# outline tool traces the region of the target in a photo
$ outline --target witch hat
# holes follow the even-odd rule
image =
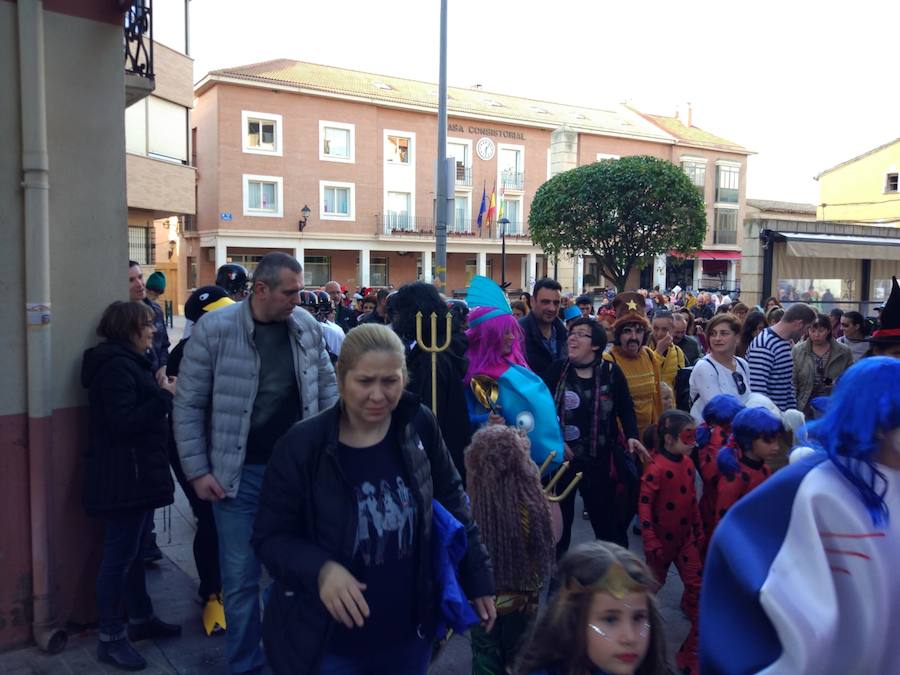
[[[896,276],[893,276],[891,293],[883,307],[879,328],[867,339],[871,343],[900,343],[900,287]]]

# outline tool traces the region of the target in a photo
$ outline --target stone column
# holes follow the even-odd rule
[[[432,283],[432,256],[431,251],[423,251],[421,255],[422,281],[428,283]]]
[[[487,255],[485,251],[479,251],[477,254],[477,274],[479,275],[486,276],[487,268]],[[509,256],[507,256],[507,262],[509,262]]]
[[[533,252],[529,252],[527,259],[527,267],[526,290],[531,291],[537,279],[537,254]]]
[[[223,265],[227,263],[227,246],[225,241],[221,237],[217,237],[215,245],[215,264],[216,270]]]
[[[362,248],[359,252],[359,282],[361,287],[370,287],[370,248]]]
[[[654,257],[653,266],[653,273],[652,284],[654,287],[658,286],[662,292],[665,290],[666,280],[666,254],[659,254]]]
[[[575,269],[573,289],[576,297],[582,294],[584,290],[584,286],[583,282],[584,276],[584,256],[576,256]]]

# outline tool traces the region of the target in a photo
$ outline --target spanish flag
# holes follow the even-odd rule
[[[487,213],[487,222],[491,223],[495,221],[497,215],[496,194],[496,182],[492,188],[492,192],[490,196],[489,205]]]

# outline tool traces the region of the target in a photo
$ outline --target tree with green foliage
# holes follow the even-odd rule
[[[672,162],[648,156],[630,156],[615,160],[604,160],[560,173],[543,184],[537,191],[531,205],[529,220],[531,239],[549,255],[558,255],[561,251],[573,255],[593,256],[603,274],[614,281],[619,291],[623,292],[630,270],[650,263],[655,255],[669,253],[690,254],[701,247],[706,233],[706,211],[702,195],[686,174]]]

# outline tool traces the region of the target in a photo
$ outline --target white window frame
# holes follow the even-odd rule
[[[321,220],[331,220],[348,222],[355,221],[355,183],[325,180],[319,180],[319,216]],[[348,201],[349,215],[344,215],[325,213],[325,203],[324,192],[327,187],[336,188],[349,188],[349,197]]]
[[[454,197],[453,222],[448,225],[448,231],[453,233],[462,234],[472,234],[473,227],[477,227],[477,223],[473,222],[472,215],[472,189],[465,190],[460,187],[455,190]],[[458,197],[466,200],[466,218],[463,219],[468,221],[467,226],[464,224],[462,229],[456,223],[456,205],[455,201]]]
[[[409,194],[409,210],[408,215],[409,221],[409,225],[408,229],[403,231],[413,232],[417,231],[417,223],[415,217],[415,191],[404,189],[385,189],[383,195],[383,213],[386,221],[388,214],[388,196],[390,193]]]
[[[713,195],[715,208],[739,208],[740,202],[740,191],[743,180],[743,171],[741,163],[729,160],[717,160],[715,163],[716,168],[714,180],[714,191]],[[738,189],[737,187],[738,199],[734,202],[718,202],[718,192],[720,188],[719,184],[720,178],[718,168],[721,167],[732,168],[737,169]]]
[[[896,169],[892,169],[885,172],[883,185],[883,194],[898,194],[900,191],[900,186],[898,186],[898,189],[890,190],[888,188],[888,176],[894,175],[898,177],[898,181],[900,181],[900,173]]]
[[[344,163],[355,163],[355,124],[338,122],[334,121],[319,120],[319,138],[318,142],[319,152],[319,160],[326,161]],[[345,130],[349,132],[349,157],[337,157],[324,153],[324,137],[326,128]]]
[[[283,178],[279,176],[270,176],[250,174],[242,174],[243,198],[243,215],[251,217],[266,217],[279,218],[283,217],[283,202],[284,198],[283,189]],[[274,212],[251,209],[249,205],[249,184],[251,181],[258,182],[267,182],[276,184],[276,198],[277,210]]]
[[[470,172],[471,185],[456,184],[456,174],[454,165],[454,182],[456,191],[467,190],[472,192],[474,184],[474,177],[472,176],[473,168],[473,140],[454,137],[447,137],[447,156],[450,157],[449,147],[451,143],[466,146],[466,165],[464,168]]]
[[[393,129],[383,129],[383,147],[385,151],[384,163],[391,166],[406,167],[415,167],[415,153],[416,137],[415,132],[397,130]],[[403,137],[409,140],[408,154],[406,163],[389,161],[387,157],[388,136]]]
[[[704,182],[702,186],[692,182],[695,186],[701,189],[705,192],[705,188],[708,174],[707,167],[708,161],[706,158],[691,156],[681,156],[680,159],[682,169],[691,179],[684,166],[689,163],[694,164],[701,164],[704,168]]]
[[[520,194],[514,194],[513,197],[509,198],[504,195],[504,207],[507,207],[509,202],[517,202],[518,204],[519,220],[515,221],[510,220],[509,225],[516,228],[507,232],[507,236],[524,235],[524,197]],[[504,208],[504,217],[508,218],[508,208]],[[500,233],[498,226],[498,237]],[[499,204],[498,206],[498,214],[499,212]]]
[[[497,180],[496,184],[499,190],[502,185],[502,176],[503,170],[499,158],[503,150],[513,150],[519,152],[522,177],[522,189],[506,188],[502,191],[505,193],[512,193],[517,196],[524,194],[525,188],[526,169],[525,145],[498,143],[496,152],[497,162]]]
[[[283,119],[282,115],[271,113],[241,110],[241,145],[243,153],[276,156],[283,156]],[[275,123],[275,148],[271,150],[263,148],[254,147],[247,144],[248,128],[248,124],[251,119],[262,121],[271,121]]]
[[[599,161],[607,159],[616,160],[621,159],[621,156],[617,154],[603,153],[597,153],[595,161]]]

